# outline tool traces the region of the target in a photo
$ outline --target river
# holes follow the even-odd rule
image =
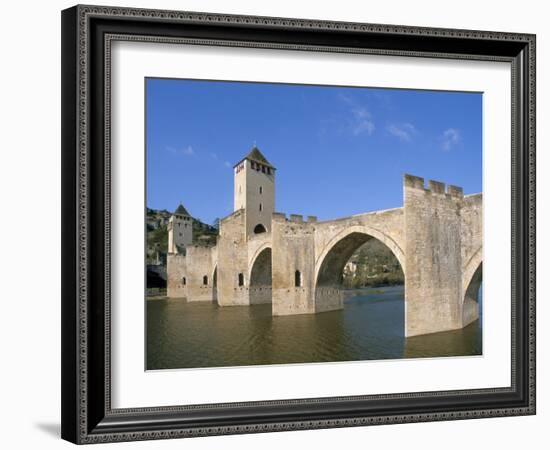
[[[402,285],[365,290],[345,300],[344,309],[320,314],[273,317],[271,313],[271,305],[239,306],[220,308],[215,303],[189,302],[180,299],[147,300],[147,369],[189,368],[298,363],[454,356],[480,355],[482,350],[480,319],[461,330],[408,338],[404,338],[404,291]]]

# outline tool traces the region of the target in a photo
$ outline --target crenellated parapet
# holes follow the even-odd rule
[[[317,216],[306,216],[299,214],[291,214],[287,217],[286,213],[278,212],[274,212],[272,215],[272,220],[281,222],[306,223],[312,224],[317,222]]]
[[[426,188],[424,178],[408,174],[404,174],[403,180],[404,190],[411,189],[421,191],[427,194],[442,195],[458,199],[462,199],[464,196],[462,187],[451,185],[447,185],[441,181],[429,180]]]

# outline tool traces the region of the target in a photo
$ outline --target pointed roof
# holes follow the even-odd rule
[[[190,216],[190,215],[183,205],[182,206],[181,202],[175,211],[174,214],[182,215],[186,216]]]
[[[246,156],[241,159],[235,166],[239,164],[244,160],[248,160],[253,161],[271,168],[275,170],[275,168],[264,156],[256,145],[254,145]]]

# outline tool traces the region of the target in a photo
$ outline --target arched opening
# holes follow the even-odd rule
[[[354,231],[345,235],[331,246],[325,254],[320,264],[317,275],[315,295],[315,308],[317,312],[339,309],[343,307],[357,309],[357,318],[366,313],[371,308],[374,313],[383,315],[380,320],[386,321],[391,328],[397,330],[400,334],[404,334],[404,272],[400,262],[393,249],[377,238],[364,232]]]
[[[266,232],[266,228],[261,224],[257,224],[253,230],[255,234],[259,234],[264,233]]]
[[[482,263],[480,263],[473,275],[465,291],[462,316],[463,326],[465,326],[473,322],[481,317],[482,301]]]
[[[266,248],[260,252],[254,261],[252,267],[249,282],[249,290],[250,302],[251,304],[272,303],[272,253],[271,248]]]

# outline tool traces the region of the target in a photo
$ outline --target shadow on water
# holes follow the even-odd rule
[[[462,330],[404,339],[404,297],[402,285],[382,288],[371,289],[346,299],[344,309],[320,314],[272,317],[270,305],[219,307],[214,303],[189,303],[182,299],[147,301],[147,369],[214,367],[295,363],[347,361],[481,354],[481,332],[479,324],[474,323]]]

